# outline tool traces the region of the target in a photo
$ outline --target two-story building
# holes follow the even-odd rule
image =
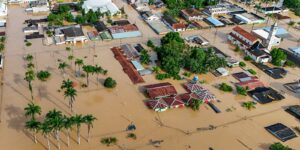
[[[244,50],[249,48],[257,42],[260,40],[256,37],[256,36],[251,33],[250,33],[238,26],[234,27],[232,32],[229,33],[228,38],[228,39],[231,43],[231,44],[239,46],[241,49],[245,49]]]
[[[162,21],[170,28],[175,32],[179,32],[187,30],[186,29],[186,25],[177,21],[176,19],[168,15],[164,15],[162,18]]]
[[[202,20],[203,18],[203,14],[201,13],[197,10],[193,8],[189,9],[185,9],[181,10],[181,16],[184,18],[188,21]]]

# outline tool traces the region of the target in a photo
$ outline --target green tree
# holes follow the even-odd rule
[[[147,49],[146,51],[145,49],[141,51],[140,56],[140,60],[142,64],[148,64],[150,61],[150,54],[149,56]]]
[[[112,137],[105,137],[107,138],[102,138],[100,142],[105,145],[108,146],[113,145],[111,144],[116,144],[118,140],[116,139],[118,138]]]
[[[270,144],[269,150],[295,150],[287,146],[285,146],[278,142],[275,143],[271,145]]]
[[[287,56],[285,52],[283,50],[276,48],[274,49],[272,49],[272,51],[270,53],[272,57],[272,61],[271,61],[273,65],[278,66],[282,66],[286,60]]]
[[[189,105],[189,107],[193,108],[191,109],[195,111],[200,109],[200,107],[203,102],[202,100],[194,99],[192,99]]]
[[[93,129],[93,123],[96,119],[97,121],[96,117],[92,116],[94,115],[89,114],[84,116],[83,117],[83,122],[87,125],[88,129],[88,136],[87,140],[89,143],[90,137],[90,131],[92,127]]]
[[[0,43],[0,52],[1,52],[5,49],[5,45],[2,43]]]
[[[75,100],[75,98],[77,95],[77,91],[73,88],[67,88],[65,92],[64,93],[65,98],[69,98],[69,106],[71,110],[72,113],[73,111],[73,104]]]
[[[64,89],[73,88],[73,81],[72,81],[69,79],[65,80],[62,81],[61,89]]]
[[[40,129],[42,132],[42,133],[46,139],[47,141],[47,149],[50,150],[50,143],[49,136],[53,130],[52,127],[47,123],[49,122],[43,122],[40,127]]]
[[[84,17],[80,15],[78,15],[77,17],[76,15],[75,22],[79,24],[83,24],[87,22],[86,21],[85,17]]]
[[[287,28],[288,32],[291,26],[292,27],[297,23],[295,21],[291,21],[289,22],[288,23],[288,30]]]
[[[232,92],[233,90],[232,86],[229,85],[225,83],[221,83],[219,86],[219,89],[225,92]]]
[[[104,86],[107,88],[112,88],[116,87],[117,83],[115,80],[110,77],[106,78],[104,82]]]
[[[36,119],[32,119],[28,121],[25,123],[25,128],[32,132],[34,138],[34,142],[37,143],[37,139],[36,135],[38,132],[40,128],[41,123],[40,122],[35,120]]]
[[[50,72],[41,70],[42,71],[37,72],[37,78],[41,81],[45,81],[51,76]]]
[[[33,58],[34,58],[31,54],[27,54],[25,57],[25,60],[28,62],[32,62]]]
[[[257,108],[255,107],[256,103],[252,101],[247,101],[249,102],[245,102],[241,105],[244,107],[248,110],[251,110]]]
[[[27,65],[27,69],[32,70],[34,69],[35,65],[31,62],[30,61]]]
[[[35,104],[32,102],[30,104],[29,102],[25,108],[24,107],[25,112],[25,116],[27,117],[30,116],[31,118],[31,120],[35,120],[35,116],[38,114],[39,116],[41,113],[41,108],[40,106]]]
[[[160,73],[161,70],[159,66],[154,66],[152,69],[153,72],[157,74]]]
[[[155,46],[152,40],[148,40],[147,42],[147,46],[151,48],[155,48]]]
[[[33,100],[33,93],[32,82],[35,78],[35,75],[33,70],[28,70],[25,74],[25,76],[24,81],[25,79],[28,83],[28,87],[30,91],[31,95],[32,102]]]
[[[63,116],[62,123],[63,121],[62,125],[63,123],[63,128],[67,130],[67,145],[69,148],[70,144],[70,131],[72,127],[74,124],[73,120],[70,120],[72,119],[66,116]]]
[[[236,89],[238,94],[246,96],[247,94],[247,89],[243,88],[244,87],[237,86]]]
[[[56,109],[49,111],[46,115],[46,121],[53,131],[54,131],[56,140],[57,140],[57,144],[58,150],[60,150],[60,137],[59,133],[63,127],[62,112],[60,111],[58,111]]]
[[[107,74],[107,70],[104,70],[101,66],[95,65],[94,68],[94,73],[96,73],[97,77],[97,84],[99,81],[98,77],[99,75],[100,74],[106,75]]]
[[[59,68],[64,75],[65,73],[65,68],[69,66],[68,65],[66,62],[63,62],[59,63],[58,70]]]
[[[241,67],[245,67],[246,65],[246,63],[244,62],[240,62],[239,65]]]
[[[83,70],[86,74],[87,82],[87,86],[89,86],[89,75],[92,73],[94,73],[95,67],[91,65],[84,65],[82,68]]]
[[[80,143],[80,128],[82,123],[84,123],[84,122],[83,118],[81,114],[80,115],[76,114],[76,115],[71,117],[72,122],[73,121],[77,128],[77,141],[79,145]]]

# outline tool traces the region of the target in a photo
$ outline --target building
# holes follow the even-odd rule
[[[285,87],[289,90],[295,93],[300,93],[300,80],[298,81],[284,84]]]
[[[291,47],[287,49],[295,56],[299,58],[300,58],[300,46],[296,46],[298,47]]]
[[[265,86],[263,82],[262,82],[257,79],[254,79],[246,81],[236,83],[236,86],[243,87],[245,89],[251,90],[255,89],[259,87],[263,87]]]
[[[223,5],[216,5],[214,6],[207,6],[203,11],[204,13],[210,16],[218,15],[223,14],[227,14],[229,12],[227,8],[228,7],[226,7]]]
[[[211,92],[197,84],[191,83],[188,83],[184,84],[185,89],[188,91],[188,92],[196,94],[198,98],[198,99],[202,100],[206,103],[207,103],[216,99],[216,98]]]
[[[121,45],[120,47],[122,50],[124,54],[128,60],[134,60],[138,58],[139,58],[139,54],[137,50],[132,47],[132,45],[128,44],[123,44],[125,45]]]
[[[257,63],[265,63],[270,62],[272,58],[270,54],[266,51],[264,46],[258,41],[259,42],[256,42],[253,46],[252,45],[249,49],[245,50],[246,55],[250,57],[251,59]]]
[[[185,104],[182,100],[180,96],[181,95],[175,95],[177,96],[173,96],[160,98],[160,100],[164,101],[168,106],[170,108],[181,108],[185,107]]]
[[[0,17],[6,17],[8,12],[7,8],[7,4],[3,1],[5,0],[2,0],[0,3]]]
[[[29,3],[26,9],[25,10],[26,12],[33,13],[47,12],[50,11],[49,4],[47,0],[38,0],[40,1],[35,1],[29,2]]]
[[[119,11],[119,10],[117,6],[113,3],[112,2],[111,0],[87,0],[83,2],[82,9],[84,9],[86,13],[90,10],[95,11],[93,12],[100,11],[102,13],[109,13],[110,15],[114,15],[120,12]]]
[[[233,19],[234,19],[238,20],[239,24],[257,24],[264,23],[265,21],[265,19],[253,13],[243,13],[239,14],[235,14],[233,15]]]
[[[38,26],[33,26],[29,27],[25,27],[23,28],[23,32],[26,34],[36,33],[39,32]]]
[[[275,14],[283,12],[282,11],[282,9],[275,6],[270,6],[272,7],[264,7],[258,10],[261,12],[265,14]]]
[[[235,73],[231,75],[240,82],[245,82],[257,79],[259,79],[255,76],[248,76],[250,75],[244,72],[237,72],[239,73]]]
[[[93,24],[96,29],[98,33],[100,33],[104,32],[108,30],[107,26],[105,25],[103,21],[99,21]]]
[[[222,67],[218,68],[215,70],[222,76],[228,76],[229,75],[229,71]]]
[[[237,26],[233,28],[233,31],[229,33],[228,38],[228,39],[231,43],[231,44],[239,46],[242,49],[248,49],[252,46],[257,42],[259,41],[257,37],[241,28],[242,27]]]
[[[204,16],[203,15],[202,13],[201,13],[197,10],[193,8],[189,9],[184,9],[180,11],[182,12],[180,12],[182,17],[186,19],[187,21],[202,20]]]
[[[162,112],[167,110],[169,106],[166,104],[166,102],[161,99],[157,99],[159,100],[150,100],[146,101],[146,105],[151,109],[152,109],[157,112]]]
[[[214,26],[215,27],[223,27],[226,25],[217,19],[213,17],[209,17],[207,18],[206,18],[203,20],[210,24]]]
[[[294,131],[283,124],[281,123],[278,123],[265,127],[265,129],[277,138],[283,142],[284,142],[291,139],[296,138],[297,136]]]
[[[152,29],[156,34],[160,35],[167,34],[167,33],[172,31],[171,29],[166,26],[166,24],[165,24],[160,20],[154,20],[150,21],[146,21],[147,23]]]
[[[187,30],[186,29],[186,28],[185,24],[179,22],[174,18],[168,15],[164,15],[162,18],[162,21],[170,28],[175,32],[179,32]]]
[[[145,85],[144,87],[146,91],[146,92],[151,99],[155,99],[163,97],[173,96],[177,95],[177,92],[174,86],[167,82],[163,83],[159,83],[157,84]]]
[[[78,42],[82,42],[80,43],[87,42],[88,39],[87,38],[84,34],[80,25],[74,25],[72,26],[68,26],[56,28],[54,32],[55,32],[55,37],[56,44],[60,44],[69,43],[76,44]]]
[[[160,16],[159,18],[156,14],[155,16],[151,11],[147,11],[145,12],[141,12],[141,15],[145,21],[149,21],[160,20]]]
[[[258,102],[262,104],[270,103],[271,102],[276,101],[283,100],[285,97],[273,89],[269,87],[258,87],[253,90],[248,92],[251,97]]]
[[[130,38],[134,37],[138,37],[142,36],[142,34],[139,30],[137,26],[134,24],[130,24],[128,25],[120,26],[116,26],[108,27],[108,29],[114,39]]]
[[[291,105],[293,106],[288,106],[288,107],[285,111],[289,113],[295,117],[300,120],[300,105]]]

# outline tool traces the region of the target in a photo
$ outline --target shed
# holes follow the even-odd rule
[[[265,127],[265,129],[277,138],[283,142],[285,142],[286,141],[294,138],[297,137],[297,136],[294,131],[289,128],[283,124],[281,123],[278,123]]]
[[[217,71],[217,72],[221,74],[221,76],[225,76],[229,75],[229,71],[222,67],[219,68],[215,70]]]
[[[145,69],[141,64],[141,63],[135,60],[132,60],[131,62],[136,69],[137,71],[141,71]]]

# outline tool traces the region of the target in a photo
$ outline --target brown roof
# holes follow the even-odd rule
[[[242,39],[237,36],[231,32],[231,33],[228,34],[237,40],[241,43],[249,48],[251,47],[249,46],[252,46],[247,43]]]
[[[173,107],[184,106],[185,103],[184,103],[179,95],[175,96],[174,96],[162,98],[162,100],[166,102],[166,103],[169,107]]]
[[[198,10],[191,8],[193,9],[185,9],[181,10],[181,11],[184,15],[193,17],[196,16],[201,16],[202,15]]]
[[[173,24],[172,28],[173,26],[173,29],[182,29],[186,28],[185,24],[181,23],[175,23],[177,24]]]
[[[240,34],[240,35],[253,42],[257,40],[257,37],[250,33],[241,28],[242,27],[237,26],[233,28],[234,31]]]
[[[175,88],[169,83],[158,83],[160,84],[147,85],[143,87],[147,89],[146,90],[150,98],[153,99],[160,97],[175,95],[177,94],[177,92]]]
[[[252,79],[254,80],[244,81],[246,82],[241,82],[237,83],[237,86],[240,86],[244,88],[249,88],[249,90],[256,89],[254,88],[260,87],[264,87],[265,85],[260,81],[256,79]]]

